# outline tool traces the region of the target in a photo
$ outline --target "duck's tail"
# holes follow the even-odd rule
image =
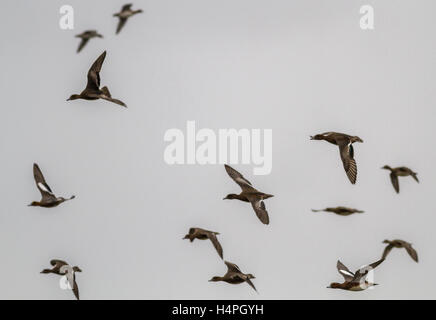
[[[104,86],[101,90],[105,96],[109,97],[110,99],[111,97],[111,95],[109,90],[107,86]]]
[[[52,273],[52,270],[50,269],[44,269],[39,273],[44,274]]]

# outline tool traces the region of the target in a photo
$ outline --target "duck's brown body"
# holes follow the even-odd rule
[[[358,210],[359,209],[349,208],[340,206],[338,207],[329,207],[324,209],[318,210],[316,210],[312,209],[313,212],[321,212],[321,211],[334,213],[338,215],[345,216],[351,215],[355,213],[364,213],[364,211]]]
[[[33,169],[34,179],[37,187],[41,194],[41,201],[34,201],[29,204],[29,206],[36,206],[48,208],[52,208],[57,206],[66,201],[74,199],[75,197],[74,195],[67,199],[60,197],[56,197],[52,191],[50,187],[46,182],[44,177],[38,165],[34,162]]]
[[[330,288],[335,289],[340,289],[350,291],[362,291],[367,289],[370,287],[375,286],[378,284],[367,282],[369,281],[365,281],[361,283],[359,282],[352,282],[336,283],[332,283],[330,287]]]
[[[71,200],[75,198],[75,196],[73,196],[68,199],[63,198],[61,197],[56,199],[52,201],[42,202],[34,201],[28,206],[37,206],[41,207],[50,208],[56,207],[62,203],[66,201]]]
[[[377,285],[377,284],[369,282],[365,279],[368,274],[370,270],[374,269],[384,261],[383,258],[363,268],[358,270],[354,273],[352,272],[344,265],[338,260],[337,263],[337,269],[339,273],[343,276],[345,281],[342,283],[332,282],[328,288],[336,289],[340,289],[350,291],[360,291],[365,290],[370,287]]]
[[[207,230],[200,228],[190,228],[189,233],[182,239],[189,239],[191,243],[192,242],[196,239],[202,240],[206,240],[208,239],[211,241],[215,248],[221,258],[223,258],[223,249],[216,236],[220,234],[217,232]]]
[[[110,93],[108,88],[105,86],[100,89],[100,72],[104,61],[106,56],[106,51],[104,51],[97,59],[93,64],[89,70],[87,76],[87,85],[85,89],[79,94],[74,94],[69,97],[67,101],[80,99],[87,100],[94,100],[101,99],[109,101],[117,104],[121,106],[126,107],[125,103],[120,100],[113,98]]]
[[[256,291],[257,291],[254,285],[251,280],[256,278],[251,274],[248,274],[242,273],[238,266],[235,264],[225,261],[225,263],[228,269],[227,273],[222,277],[218,276],[213,277],[210,281],[212,282],[216,282],[221,281],[226,282],[230,284],[240,284],[244,282],[246,282]]]
[[[403,177],[410,176],[419,184],[419,180],[417,176],[417,173],[407,167],[401,167],[391,168],[390,166],[386,165],[381,169],[389,170],[391,172],[390,175],[391,182],[393,186],[395,191],[398,193],[400,192],[399,180],[398,178],[399,176]]]
[[[251,183],[240,173],[238,171],[227,165],[225,165],[226,171],[231,178],[241,187],[242,191],[240,194],[229,194],[223,199],[236,199],[242,201],[251,203],[254,210],[257,216],[261,222],[265,224],[269,224],[269,216],[267,211],[263,200],[273,197],[273,195],[264,193],[259,191],[253,187]]]
[[[382,259],[385,259],[390,252],[393,248],[404,248],[412,259],[416,262],[418,262],[418,255],[416,251],[412,246],[412,244],[408,242],[403,240],[396,239],[394,240],[385,240],[382,242],[388,244],[385,249],[382,256]]]
[[[80,300],[79,293],[79,289],[76,280],[75,273],[78,272],[82,272],[82,271],[78,266],[74,266],[72,267],[66,262],[62,260],[54,259],[49,262],[52,266],[52,268],[50,269],[44,269],[39,273],[46,274],[54,274],[62,276],[67,276],[68,281],[73,292],[77,300]]]
[[[351,136],[346,134],[334,132],[327,132],[322,134],[318,134],[314,136],[310,136],[311,140],[324,140],[339,147],[341,159],[343,163],[344,169],[351,183],[354,184],[356,183],[357,175],[357,167],[356,162],[354,159],[354,150],[352,144],[356,142],[363,142],[363,140],[357,136]]]
[[[132,4],[127,4],[125,5],[124,5],[119,13],[116,13],[112,16],[116,17],[120,18],[119,19],[118,25],[116,30],[116,34],[118,34],[124,26],[128,19],[134,15],[142,12],[144,11],[140,9],[136,10],[131,10]]]
[[[77,50],[78,54],[80,52],[89,41],[90,39],[98,37],[98,38],[102,38],[104,37],[95,30],[88,30],[75,36],[81,39],[81,41]]]

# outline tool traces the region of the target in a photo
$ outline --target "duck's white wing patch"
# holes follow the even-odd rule
[[[344,270],[339,270],[339,271],[342,275],[347,276],[354,277],[354,274],[348,271]]]
[[[39,188],[45,192],[46,192],[53,195],[53,194],[43,183],[39,182],[38,185]]]

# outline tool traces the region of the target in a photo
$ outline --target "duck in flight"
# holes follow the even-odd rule
[[[34,201],[28,206],[37,206],[44,207],[48,208],[55,207],[64,202],[75,198],[74,194],[68,199],[61,197],[56,197],[49,186],[46,182],[44,177],[38,165],[34,162],[33,169],[34,179],[37,187],[40,192],[42,197],[40,202]]]
[[[261,222],[265,224],[269,224],[269,217],[263,200],[273,197],[273,195],[264,193],[259,191],[253,187],[251,183],[246,179],[239,172],[227,165],[225,165],[225,169],[229,176],[241,187],[242,191],[240,194],[229,194],[223,199],[235,199],[246,202],[250,202],[257,216]]]
[[[398,177],[401,176],[403,177],[408,176],[412,176],[415,181],[419,183],[419,181],[417,177],[417,173],[406,167],[402,167],[392,168],[390,166],[386,165],[381,169],[389,170],[391,173],[390,172],[390,177],[393,187],[398,194],[400,190]]]
[[[102,38],[104,37],[95,30],[87,30],[80,34],[79,34],[75,36],[81,39],[81,41],[77,50],[77,53],[79,53],[85,46],[89,41],[90,39],[95,38]]]
[[[225,263],[228,269],[227,273],[222,277],[216,276],[209,280],[211,282],[215,282],[222,281],[226,282],[230,284],[239,284],[245,282],[247,282],[257,293],[257,290],[251,280],[256,278],[251,274],[248,274],[242,273],[239,267],[235,264],[225,261]]]
[[[110,92],[106,86],[100,89],[100,72],[104,61],[106,56],[106,51],[104,51],[97,59],[90,68],[88,72],[87,79],[87,85],[85,89],[79,94],[75,94],[71,95],[67,101],[79,99],[92,100],[103,99],[115,103],[124,107],[128,107],[123,102],[117,99],[112,98]]]
[[[82,272],[82,270],[77,266],[72,267],[67,263],[64,261],[56,259],[54,259],[49,262],[52,266],[52,268],[50,269],[44,269],[40,272],[43,274],[48,274],[52,273],[57,275],[66,276],[68,281],[69,287],[73,292],[77,300],[80,300],[79,295],[79,291],[75,275],[76,272]]]
[[[324,209],[318,210],[312,209],[313,212],[320,212],[324,211],[325,212],[329,212],[334,213],[338,215],[345,216],[351,215],[355,213],[363,213],[365,212],[357,209],[339,206],[340,207],[333,207],[335,208],[329,207]]]
[[[418,256],[416,250],[413,248],[411,243],[401,240],[396,239],[398,240],[391,240],[393,241],[387,240],[385,240],[382,242],[388,244],[384,250],[382,257],[384,260],[393,248],[404,248],[412,259],[416,262],[418,262]]]
[[[217,239],[216,235],[220,233],[207,230],[200,228],[190,228],[188,234],[182,239],[189,239],[191,243],[192,241],[193,243],[194,239],[205,240],[209,239],[212,243],[222,260],[223,258],[223,250],[221,245]]]
[[[339,147],[340,154],[344,169],[351,183],[354,184],[356,183],[357,173],[357,167],[356,162],[354,158],[354,149],[352,144],[355,142],[363,143],[363,140],[357,136],[351,136],[346,134],[334,132],[325,132],[327,133],[318,134],[309,138],[312,140],[324,140],[335,145]]]
[[[144,11],[140,9],[138,10],[131,10],[132,4],[127,4],[125,5],[124,5],[119,13],[116,13],[112,16],[116,17],[120,18],[119,19],[118,25],[116,30],[116,34],[118,34],[124,26],[127,21],[127,19],[134,15],[138,13],[142,13]]]
[[[332,282],[328,288],[347,290],[352,291],[361,291],[373,286],[378,285],[375,283],[367,282],[366,277],[371,270],[375,268],[382,263],[384,259],[378,261],[371,264],[367,266],[363,267],[354,273],[353,273],[344,265],[338,260],[337,263],[337,269],[339,273],[343,276],[345,281],[341,283]]]

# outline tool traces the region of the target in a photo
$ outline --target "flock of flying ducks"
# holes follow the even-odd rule
[[[417,252],[413,249],[411,243],[401,240],[384,240],[383,243],[387,244],[383,252],[381,259],[352,273],[345,265],[338,261],[337,266],[338,271],[344,278],[344,283],[332,282],[328,288],[337,288],[345,290],[360,291],[376,285],[366,280],[368,273],[382,263],[393,248],[404,248],[413,260],[418,262]],[[257,217],[263,224],[268,225],[270,220],[264,201],[274,195],[261,192],[254,187],[240,172],[225,164],[225,171],[241,189],[240,194],[230,193],[224,199],[234,199],[250,203]],[[334,132],[327,132],[310,137],[311,140],[324,140],[339,147],[340,155],[344,169],[351,183],[355,185],[357,178],[357,166],[354,156],[353,142],[364,143],[360,137]],[[117,104],[126,107],[125,103],[120,100],[112,98],[107,86],[100,88],[100,72],[106,56],[105,50],[92,65],[88,72],[86,88],[79,94],[74,94],[66,101],[79,99],[90,100],[103,99]],[[56,207],[66,201],[74,199],[74,195],[68,198],[57,197],[47,183],[37,163],[33,167],[33,174],[36,185],[41,194],[41,200],[32,202],[28,205],[48,208]],[[54,259],[50,261],[52,268],[42,270],[41,273],[46,274],[50,273],[62,276],[68,275],[70,286],[76,298],[79,299],[79,291],[75,276],[75,272],[83,272],[78,266],[71,267],[66,261]],[[224,261],[228,271],[222,276],[214,276],[209,281],[215,282],[222,281],[232,284],[239,284],[245,282],[257,291],[251,280],[256,278],[251,274],[243,273],[237,265],[228,261]],[[223,249],[217,238],[218,232],[206,230],[194,226],[183,239],[189,239],[192,243],[195,239],[202,240],[210,240],[222,260],[223,258]],[[406,167],[391,168],[387,165],[381,168],[390,171],[390,178],[395,191],[400,192],[398,177],[410,176],[418,182],[417,173]],[[120,32],[129,18],[138,13],[144,12],[140,10],[131,10],[132,4],[125,4],[120,12],[113,15],[119,18],[116,34]],[[346,216],[356,213],[364,213],[361,210],[339,206],[334,208],[329,207],[321,210],[311,210],[315,212],[324,211]],[[77,52],[81,51],[91,38],[104,38],[95,30],[88,30],[76,36],[81,39]]]

